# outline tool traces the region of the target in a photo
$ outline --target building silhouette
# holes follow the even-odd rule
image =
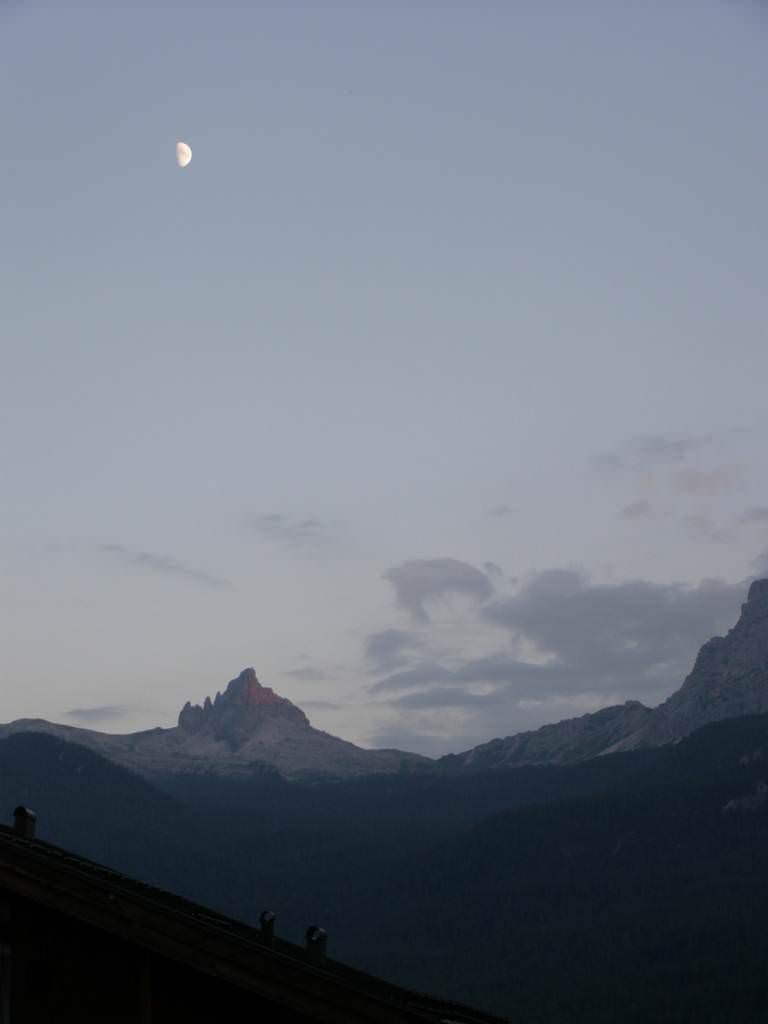
[[[34,813],[20,806],[14,813],[14,827],[0,826],[0,1024],[212,1024],[324,1022],[328,1024],[498,1024],[499,1018],[403,989],[332,960],[327,954],[327,936],[321,927],[309,926],[304,947],[280,939],[275,933],[275,914],[263,912],[260,928],[253,928],[184,899],[136,881],[42,841],[35,837],[36,821]]]

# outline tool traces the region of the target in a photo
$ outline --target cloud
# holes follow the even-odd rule
[[[123,717],[135,711],[135,708],[125,705],[106,705],[71,709],[64,712],[62,716],[72,718],[87,723],[96,723],[113,719]]]
[[[490,509],[490,515],[499,518],[507,518],[512,517],[515,513],[515,509],[507,504],[500,504]]]
[[[339,711],[343,705],[330,701],[318,699],[316,700],[303,700],[301,703],[302,710],[309,711],[318,710],[322,711],[326,710],[331,711]]]
[[[649,519],[654,517],[654,507],[646,500],[642,499],[633,502],[625,506],[621,511],[622,518],[629,520],[633,520]]]
[[[434,689],[408,694],[397,699],[397,705],[402,709],[457,708],[487,708],[490,702],[495,700],[496,694],[487,695],[477,694],[458,688],[445,687],[440,689]]]
[[[694,538],[701,539],[716,543],[725,543],[733,540],[735,535],[732,529],[717,526],[709,516],[701,513],[685,516],[682,520],[682,524]]]
[[[681,683],[699,647],[706,639],[734,624],[747,583],[730,584],[717,580],[706,580],[695,586],[634,580],[604,584],[593,583],[587,574],[570,568],[537,573],[515,596],[501,597],[484,608],[485,619],[507,629],[513,636],[525,638],[541,655],[550,658],[572,693],[579,687],[592,692],[608,689],[641,699],[644,692],[670,688]]]
[[[487,575],[480,570],[464,562],[449,557],[408,561],[385,572],[384,576],[392,585],[395,591],[396,604],[410,615],[415,622],[425,624],[431,622],[427,606],[455,595],[461,595],[481,604],[493,595],[494,588]]]
[[[675,474],[673,478],[673,484],[677,492],[684,495],[703,497],[714,497],[730,492],[740,483],[741,475],[739,468],[732,465],[728,465],[709,470],[684,470]]]
[[[171,556],[154,554],[115,543],[105,543],[96,546],[98,550],[129,565],[155,573],[172,576],[215,589],[228,588],[232,586],[231,581],[190,566]]]
[[[286,672],[285,676],[301,681],[326,681],[329,677],[323,670],[311,667],[305,667]]]
[[[740,520],[740,524],[745,525],[756,525],[768,524],[768,507],[764,506],[754,506],[746,511],[742,516]]]
[[[293,519],[280,513],[271,513],[258,516],[251,521],[251,526],[264,540],[289,547],[301,547],[316,546],[330,543],[333,539],[330,526],[315,518]]]
[[[709,444],[711,440],[709,437],[683,437],[665,434],[635,436],[614,449],[594,456],[592,462],[598,468],[611,471],[624,471],[645,470],[661,465],[679,463],[685,461],[691,453]]]
[[[372,693],[388,693],[432,687],[439,684],[446,692],[455,687],[464,688],[472,684],[502,684],[506,687],[513,682],[519,689],[519,695],[533,696],[540,692],[543,679],[552,680],[553,676],[561,671],[547,666],[524,662],[504,653],[495,653],[465,661],[456,668],[448,668],[436,660],[426,660],[407,670],[391,674],[370,687]]]
[[[504,574],[502,568],[496,563],[491,561],[483,562],[483,570],[490,579],[497,581],[503,580]]]
[[[752,565],[755,570],[756,577],[761,578],[768,577],[768,551],[764,551],[752,560]]]
[[[456,737],[506,735],[550,721],[634,698],[655,705],[680,686],[693,665],[698,649],[709,637],[723,633],[736,621],[749,581],[733,584],[708,579],[695,586],[629,580],[617,583],[594,583],[587,573],[570,568],[535,573],[515,595],[494,597],[480,608],[481,619],[506,632],[513,647],[476,656],[447,659],[431,657],[377,680],[370,692],[412,728],[416,719],[431,726],[448,714]],[[526,652],[516,657],[514,650]]]
[[[391,628],[369,634],[364,641],[364,652],[365,658],[374,672],[389,672],[405,664],[408,660],[407,653],[419,650],[422,645],[421,638],[415,633],[404,630]]]

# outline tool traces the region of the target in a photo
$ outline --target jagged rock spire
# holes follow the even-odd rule
[[[298,724],[310,725],[304,713],[287,699],[275,693],[272,688],[263,686],[259,681],[253,668],[249,667],[229,682],[224,692],[217,692],[214,700],[207,696],[202,706],[186,702],[179,715],[178,724],[181,729],[195,733],[214,733],[218,738],[241,739],[263,723],[266,715],[292,719]]]

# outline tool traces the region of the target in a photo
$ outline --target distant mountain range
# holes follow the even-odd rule
[[[395,751],[366,751],[312,728],[303,712],[245,671],[203,706],[184,705],[176,727],[119,737],[42,722],[21,721],[0,728],[0,812],[22,802],[38,811],[40,837],[254,923],[263,908],[276,911],[279,935],[298,941],[311,921],[328,929],[333,956],[397,982],[537,1024],[723,1024],[762,1024],[768,1011],[768,937],[768,712],[768,670],[768,582],[753,583],[739,621],[726,637],[706,642],[682,688],[655,710],[632,702],[434,761]]]
[[[683,741],[559,765],[524,766],[501,772],[415,772],[303,783],[268,774],[259,777],[180,774],[151,782],[76,744],[47,735],[20,733],[0,741],[0,810],[22,803],[38,811],[38,836],[255,924],[262,909],[276,911],[278,935],[298,941],[311,921],[327,929],[333,957],[409,987],[476,1005],[528,1024],[764,1024],[768,1002],[766,917],[768,910],[768,715],[738,717],[704,727]]]
[[[291,781],[330,777],[343,778],[400,771],[430,763],[421,755],[393,750],[367,750],[312,727],[302,710],[259,682],[253,669],[249,667],[227,685],[225,691],[199,705],[185,704],[175,728],[160,728],[124,735],[109,734],[36,719],[22,719],[0,727],[0,739],[23,732],[44,733],[81,745],[148,778],[178,775],[254,776],[272,771]]]
[[[46,733],[81,745],[148,778],[183,775],[218,775],[228,777],[249,777],[271,772],[294,781],[432,770],[456,773],[498,770],[523,766],[576,763],[605,754],[675,743],[706,724],[734,717],[768,712],[768,579],[752,582],[740,619],[725,637],[715,637],[703,645],[682,688],[654,710],[634,701],[516,735],[490,741],[465,752],[434,761],[416,754],[394,750],[367,750],[312,727],[302,709],[259,683],[253,668],[246,669],[212,700],[207,697],[202,706],[187,703],[180,713],[177,727],[116,736],[39,720],[22,719],[0,727],[0,739],[21,732]]]

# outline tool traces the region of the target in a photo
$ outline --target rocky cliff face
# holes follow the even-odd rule
[[[692,670],[680,689],[657,708],[650,709],[635,701],[543,727],[538,730],[492,741],[460,754],[441,759],[440,765],[451,770],[497,769],[519,765],[572,763],[602,754],[675,742],[706,724],[728,718],[768,712],[768,579],[752,582],[738,622],[725,637],[713,637],[702,646]]]
[[[638,729],[616,744],[612,749],[625,750],[640,746],[661,745],[679,740],[704,725],[728,718],[768,712],[768,579],[752,582],[738,621],[725,637],[711,638],[700,650],[693,668],[680,689],[654,710],[651,718]]]
[[[253,668],[245,670],[212,700],[208,696],[202,705],[185,704],[180,714],[177,727],[124,735],[113,735],[36,720],[21,720],[0,727],[0,738],[18,732],[44,732],[83,745],[124,766],[150,778],[173,774],[211,774],[246,777],[270,767],[286,779],[344,778],[368,774],[391,773],[429,763],[427,759],[415,754],[391,750],[367,750],[312,727],[303,710],[259,683]]]
[[[260,684],[253,669],[249,667],[229,683],[224,693],[217,693],[213,701],[207,696],[202,706],[186,703],[179,715],[178,728],[186,733],[226,741],[235,746],[241,746],[248,743],[256,733],[268,726],[280,723],[285,727],[312,732],[309,721],[303,711],[286,699],[275,694],[273,690]]]

